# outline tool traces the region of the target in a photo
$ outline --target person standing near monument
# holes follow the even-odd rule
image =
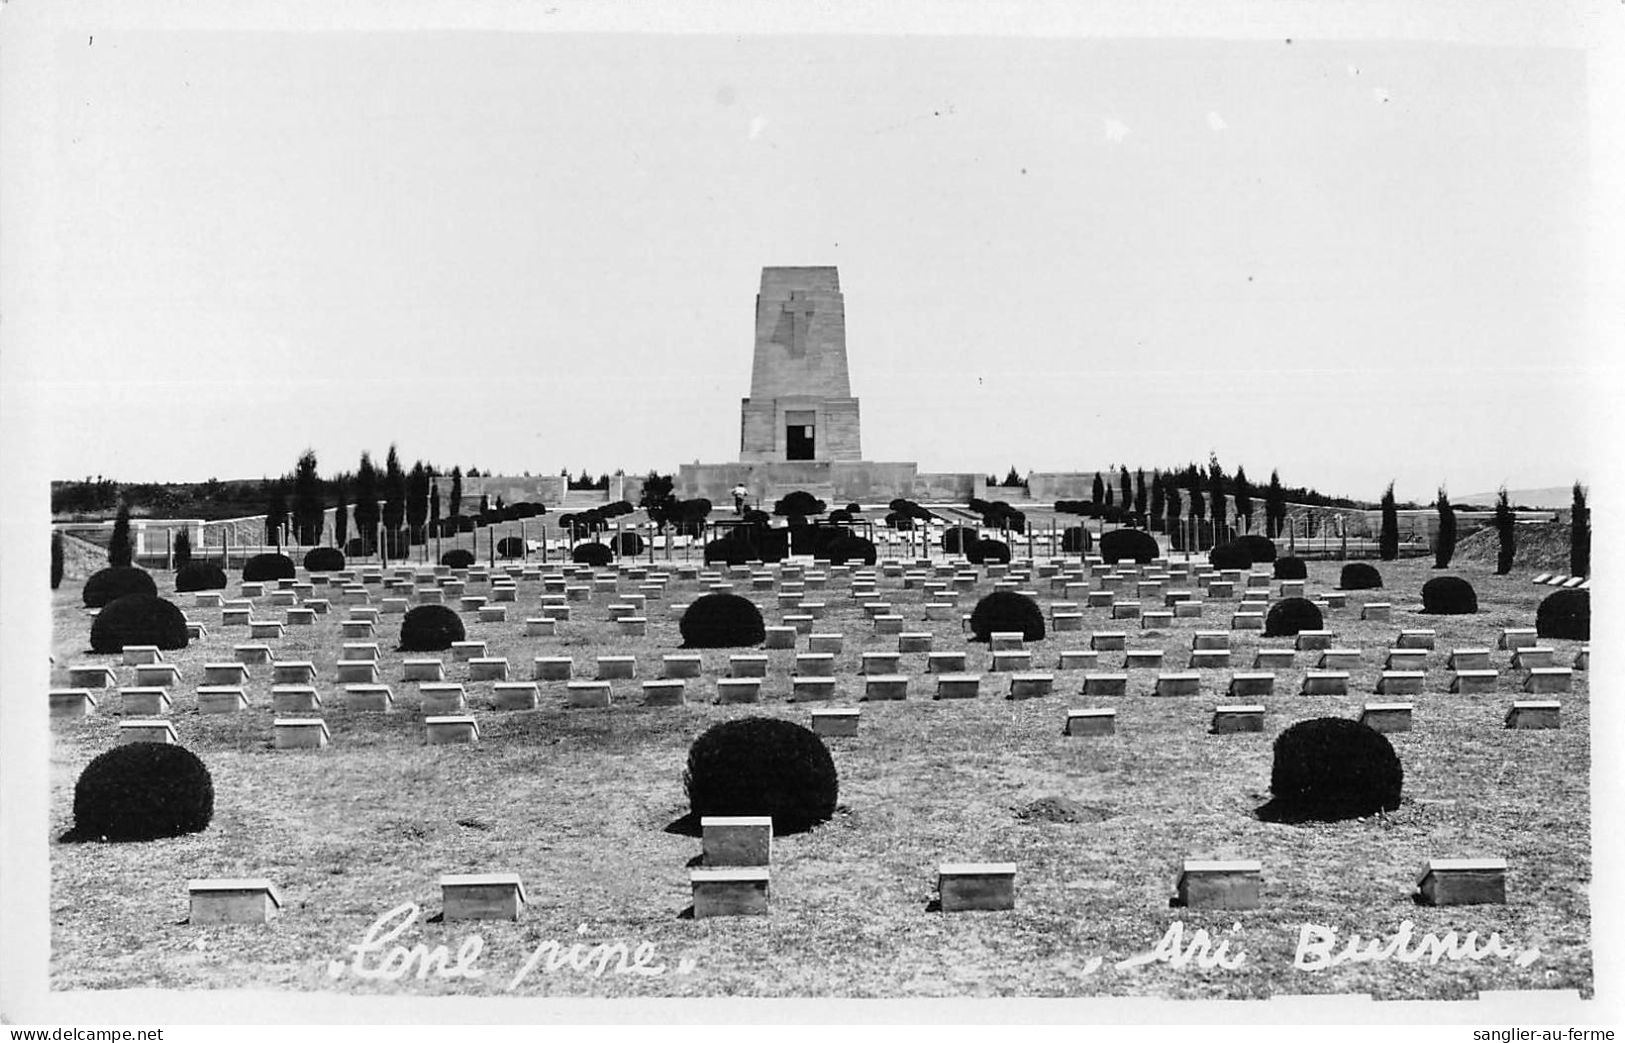
[[[747,495],[749,490],[742,483],[737,485],[731,490],[735,503],[735,513],[742,516]]]

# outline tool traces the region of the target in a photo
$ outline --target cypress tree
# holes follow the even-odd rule
[[[1132,478],[1125,464],[1120,469],[1120,486],[1121,492],[1120,503],[1125,512],[1132,512],[1134,500]]]
[[[317,459],[313,450],[308,448],[297,461],[293,485],[293,500],[292,509],[295,537],[300,546],[314,546],[320,542],[323,517],[322,488],[317,469]]]
[[[388,556],[395,556],[405,553],[398,549],[400,542],[400,530],[406,515],[407,494],[406,477],[400,463],[395,444],[391,444],[386,457],[386,464],[382,484],[383,505],[382,509],[383,545]]]
[[[1180,529],[1181,515],[1181,496],[1177,485],[1171,476],[1165,478],[1166,484],[1165,500],[1166,504],[1166,531],[1171,535],[1177,535]]]
[[[440,527],[440,494],[437,481],[431,469],[429,496],[429,507],[428,520],[431,533],[438,534]]]
[[[1244,467],[1238,465],[1234,478],[1236,513],[1244,532],[1251,532],[1254,507],[1252,497],[1252,490],[1245,473]]]
[[[1271,478],[1266,491],[1265,505],[1266,511],[1266,535],[1272,539],[1278,538],[1283,529],[1286,512],[1285,495],[1276,470],[1272,470]]]
[[[454,466],[451,476],[452,480],[449,498],[448,515],[454,518],[460,515],[463,492],[462,481],[462,474],[460,466]]]
[[[1101,474],[1096,472],[1093,483],[1091,498],[1092,502],[1097,509],[1101,507],[1105,501],[1105,486]]]
[[[1388,561],[1397,560],[1399,539],[1397,510],[1394,494],[1394,484],[1391,482],[1383,495],[1381,502],[1381,530],[1379,540],[1379,555],[1381,560]]]
[[[130,529],[130,511],[127,503],[121,503],[116,515],[109,546],[108,557],[109,565],[115,567],[129,567],[133,560],[133,545]]]
[[[1573,487],[1573,499],[1571,525],[1570,575],[1589,576],[1589,562],[1591,537],[1586,492],[1580,483],[1576,482]]]
[[[1208,483],[1208,491],[1211,502],[1211,510],[1213,525],[1213,540],[1222,542],[1227,516],[1227,503],[1224,488],[1224,475],[1216,457],[1210,456]]]
[[[63,578],[64,570],[64,550],[60,532],[53,531],[51,542],[51,589],[58,589]]]
[[[179,570],[191,562],[192,551],[189,531],[185,526],[178,530],[174,541],[172,555],[174,569]]]
[[[1145,471],[1141,468],[1136,470],[1136,488],[1134,500],[1134,511],[1136,515],[1138,527],[1149,528],[1147,514],[1147,487]]]
[[[1498,537],[1497,575],[1506,575],[1510,573],[1516,553],[1516,530],[1515,515],[1510,506],[1507,491],[1503,485],[1499,492],[1495,511],[1494,524]]]
[[[1440,488],[1436,505],[1438,516],[1438,537],[1435,549],[1435,568],[1447,568],[1453,556],[1457,535],[1456,517],[1452,506],[1444,489]]]
[[[335,507],[333,535],[335,546],[343,552],[348,540],[348,482],[346,476],[341,474],[334,477],[332,484],[335,496]]]
[[[1165,504],[1164,477],[1159,470],[1154,469],[1151,479],[1149,518],[1152,529],[1156,531],[1165,531]]]
[[[288,486],[285,479],[280,478],[270,484],[265,525],[266,542],[280,548],[283,542],[283,535],[288,519],[288,499],[287,494]]]
[[[406,521],[408,529],[408,538],[413,545],[425,542],[425,526],[428,519],[430,479],[428,472],[420,459],[414,465],[406,480]]]
[[[370,555],[375,552],[379,519],[378,475],[369,453],[363,451],[355,478],[354,499],[354,519],[357,537],[362,541],[363,555]]]

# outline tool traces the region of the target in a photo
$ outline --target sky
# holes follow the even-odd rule
[[[969,34],[170,30],[117,22],[53,33],[37,102],[36,233],[22,244],[32,288],[15,367],[50,478],[194,481],[282,474],[308,446],[326,471],[353,468],[362,450],[504,473],[644,471],[739,458],[739,401],[748,393],[756,291],[763,266],[838,265],[865,457],[939,471],[1059,471],[1206,461],[1371,500],[1392,480],[1401,499],[1591,481],[1608,374],[1595,326],[1593,85],[1584,49],[1547,42],[1350,38],[1258,28],[1253,38]]]

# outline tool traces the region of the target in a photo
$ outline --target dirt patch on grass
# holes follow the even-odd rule
[[[1112,817],[1113,813],[1108,809],[1083,804],[1066,797],[1046,796],[1021,807],[1013,809],[1017,819],[1028,822],[1097,823]]]

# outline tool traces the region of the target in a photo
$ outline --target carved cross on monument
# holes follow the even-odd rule
[[[811,318],[816,310],[816,303],[805,295],[804,291],[797,290],[791,292],[790,299],[782,306],[783,312],[791,317],[791,338],[788,346],[790,357],[797,358],[804,356]]]

